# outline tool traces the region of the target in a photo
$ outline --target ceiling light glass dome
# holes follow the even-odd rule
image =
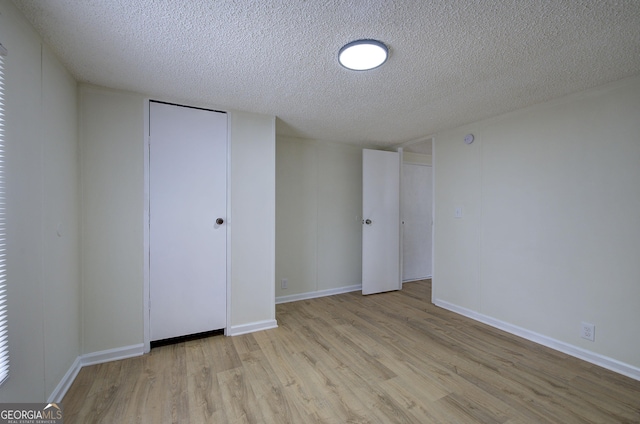
[[[373,69],[379,67],[387,60],[388,54],[388,49],[386,45],[380,41],[367,39],[353,41],[347,44],[340,49],[338,56],[339,63],[343,66],[348,69],[360,71]]]

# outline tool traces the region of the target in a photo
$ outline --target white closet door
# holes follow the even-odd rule
[[[150,323],[151,341],[155,341],[226,328],[226,253],[227,127],[227,117],[225,113],[154,102],[150,102],[149,182],[150,188]]]
[[[409,281],[430,278],[432,273],[432,166],[409,164],[403,164],[403,177],[402,181],[403,201],[403,281]]]

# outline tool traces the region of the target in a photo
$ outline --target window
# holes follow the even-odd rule
[[[7,304],[6,251],[5,208],[5,187],[4,164],[5,151],[4,144],[4,61],[7,51],[0,43],[0,385],[7,379],[9,372],[8,336],[7,325]]]

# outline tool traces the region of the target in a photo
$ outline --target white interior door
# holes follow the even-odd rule
[[[403,281],[410,281],[431,278],[432,272],[432,166],[405,163],[401,166],[403,170],[402,181],[402,198],[403,262]]]
[[[226,328],[226,262],[227,117],[225,113],[154,102],[150,102],[149,181],[150,226],[149,233],[150,261],[150,340],[154,341]]]
[[[363,154],[363,225],[362,248],[362,294],[370,294],[401,289],[400,264],[400,158],[399,153],[364,149]]]

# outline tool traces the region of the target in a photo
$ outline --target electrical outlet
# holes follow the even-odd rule
[[[581,338],[593,341],[595,340],[595,325],[590,323],[582,322],[581,325],[581,330],[580,334]]]
[[[288,287],[288,280],[285,278],[284,277],[281,281],[281,289],[287,289]]]

